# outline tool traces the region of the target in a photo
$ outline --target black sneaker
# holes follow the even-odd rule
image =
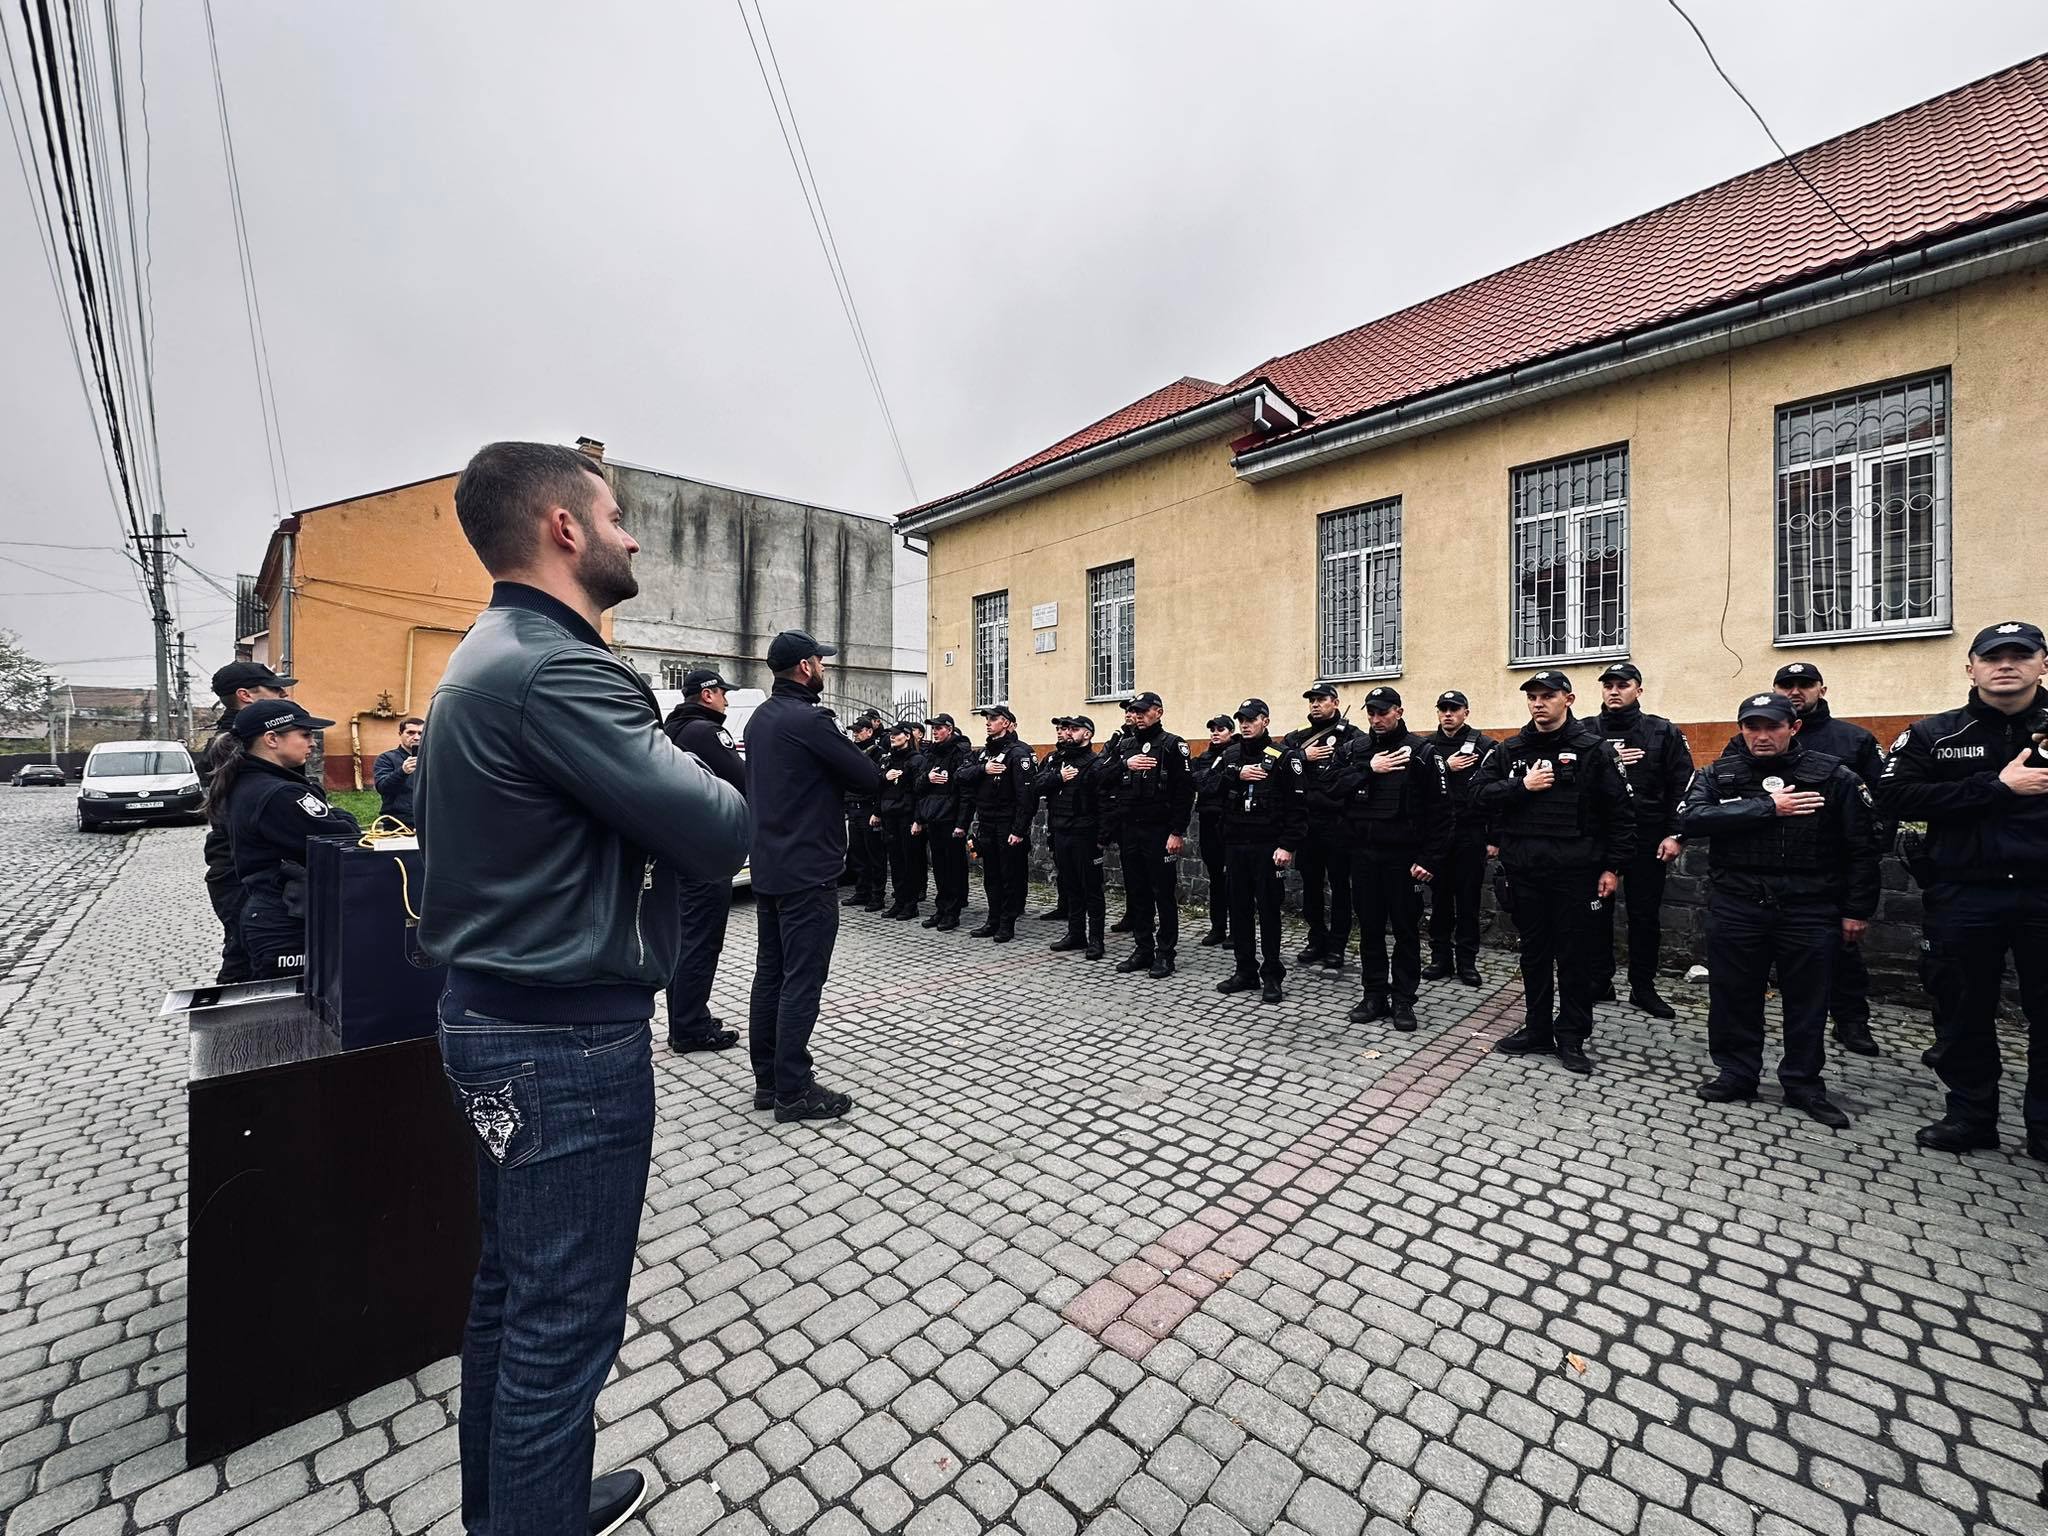
[[[1089,943],[1083,952],[1084,959],[1092,961],[1103,959],[1106,953],[1104,945],[1098,940]]]
[[[1454,974],[1455,968],[1452,962],[1445,958],[1434,958],[1421,972],[1421,978],[1426,981],[1436,981],[1449,978]]]
[[[959,919],[957,915],[947,914],[932,924],[934,931],[943,932],[949,932],[959,929]]]
[[[774,1115],[777,1122],[782,1123],[806,1120],[818,1120],[839,1118],[847,1114],[853,1105],[850,1095],[830,1090],[815,1082],[808,1091],[794,1101],[785,1102],[777,1098],[774,1103]]]
[[[1228,942],[1227,930],[1213,926],[1198,941],[1199,947],[1220,947]]]
[[[867,904],[865,910],[871,913],[884,913],[887,909],[888,904],[885,898],[877,897],[870,900]]]
[[[1280,1004],[1283,1000],[1283,992],[1281,983],[1277,980],[1265,980],[1261,986],[1261,1004]]]
[[[1215,991],[1224,994],[1233,994],[1259,989],[1260,983],[1258,976],[1234,973],[1215,985]]]
[[[1140,950],[1132,953],[1114,967],[1115,971],[1121,974],[1130,974],[1142,971],[1149,971],[1154,963],[1154,955],[1149,951]]]
[[[1632,989],[1629,998],[1630,1005],[1660,1020],[1670,1020],[1676,1017],[1675,1012],[1652,987]]]
[[[756,1084],[753,1100],[753,1108],[758,1111],[767,1111],[775,1108],[775,1099],[772,1087],[767,1087]]]
[[[1479,987],[1482,983],[1482,979],[1475,964],[1467,963],[1459,966],[1456,972],[1456,979],[1462,984],[1472,987]]]
[[[593,1478],[591,1483],[588,1506],[588,1536],[608,1536],[626,1523],[638,1509],[645,1496],[646,1484],[643,1473],[629,1469]]]
[[[1880,1049],[1867,1024],[1837,1024],[1833,1031],[1834,1042],[1843,1049],[1858,1055],[1875,1056],[1880,1054]]]
[[[1384,996],[1368,995],[1350,1010],[1348,1017],[1349,1021],[1356,1024],[1370,1023],[1388,1015],[1392,1010],[1389,999]]]
[[[1341,971],[1345,964],[1345,955],[1343,950],[1324,953],[1320,963],[1321,968],[1326,971]]]
[[[1050,952],[1066,952],[1084,949],[1086,945],[1085,937],[1069,933],[1051,942],[1047,947]]]
[[[1174,950],[1161,948],[1156,951],[1155,957],[1147,973],[1151,979],[1157,980],[1166,979],[1174,973],[1175,967]]]
[[[1752,1102],[1758,1097],[1757,1084],[1723,1076],[1718,1077],[1698,1085],[1695,1091],[1698,1097],[1709,1103]]]
[[[1014,941],[1016,936],[1013,920],[1006,919],[998,928],[993,937],[993,943],[1005,943]]]
[[[921,921],[920,927],[931,929],[937,929],[944,920],[944,912],[936,911]]]
[[[967,932],[970,938],[993,938],[998,932],[999,924],[992,918],[980,926]]]
[[[739,1037],[736,1031],[720,1028],[706,1034],[681,1037],[670,1036],[667,1042],[671,1051],[680,1054],[724,1050],[737,1045]]]
[[[1412,1004],[1398,1003],[1392,1007],[1392,1027],[1398,1032],[1414,1032],[1418,1027],[1418,1023]]]
[[[1589,1075],[1593,1070],[1593,1066],[1585,1051],[1583,1042],[1577,1041],[1558,1040],[1554,1050],[1560,1063],[1566,1070],[1578,1075]]]
[[[1834,1104],[1822,1092],[1810,1092],[1797,1095],[1788,1095],[1785,1101],[1788,1107],[1800,1110],[1813,1120],[1836,1130],[1847,1129],[1851,1123],[1850,1117],[1840,1108]]]
[[[1319,962],[1323,958],[1324,952],[1323,945],[1316,943],[1311,943],[1298,952],[1296,959],[1297,963],[1304,966]]]
[[[1920,1146],[1937,1150],[1960,1152],[1997,1149],[2000,1144],[1996,1126],[1969,1122],[1951,1115],[1924,1127],[1916,1135],[1916,1141]]]
[[[1557,1049],[1555,1039],[1547,1028],[1539,1033],[1525,1024],[1522,1028],[1499,1041],[1493,1048],[1495,1053],[1509,1055],[1549,1054]]]

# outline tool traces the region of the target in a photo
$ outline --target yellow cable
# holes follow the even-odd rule
[[[389,815],[379,815],[362,835],[357,846],[374,851],[378,843],[399,838],[416,838],[416,832],[397,818]],[[409,897],[409,877],[403,858],[393,857],[400,874],[402,902],[411,922],[416,926],[420,921],[420,914],[414,909]]]

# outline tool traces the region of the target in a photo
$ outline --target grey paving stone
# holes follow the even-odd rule
[[[1286,1507],[1303,1477],[1298,1465],[1275,1449],[1256,1440],[1245,1443],[1223,1468],[1208,1490],[1208,1500],[1251,1530],[1265,1530]]]

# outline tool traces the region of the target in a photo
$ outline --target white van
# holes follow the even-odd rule
[[[744,759],[744,729],[753,711],[768,697],[765,691],[755,688],[735,688],[729,690],[727,696],[727,712],[724,724],[738,754]],[[680,690],[656,689],[654,693],[663,722],[686,697]],[[736,887],[751,887],[750,864],[742,867],[733,877],[732,884]]]
[[[85,765],[77,805],[79,831],[92,831],[111,823],[203,819],[203,796],[196,767],[187,747],[175,740],[106,742],[93,747]]]

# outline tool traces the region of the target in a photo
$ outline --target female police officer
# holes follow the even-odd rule
[[[351,814],[329,804],[323,792],[308,782],[303,771],[313,745],[313,733],[336,723],[315,717],[290,698],[254,702],[237,713],[231,726],[236,749],[217,767],[207,795],[208,822],[226,829],[244,899],[239,921],[254,980],[301,972],[305,962],[305,845],[310,835],[360,833]]]

